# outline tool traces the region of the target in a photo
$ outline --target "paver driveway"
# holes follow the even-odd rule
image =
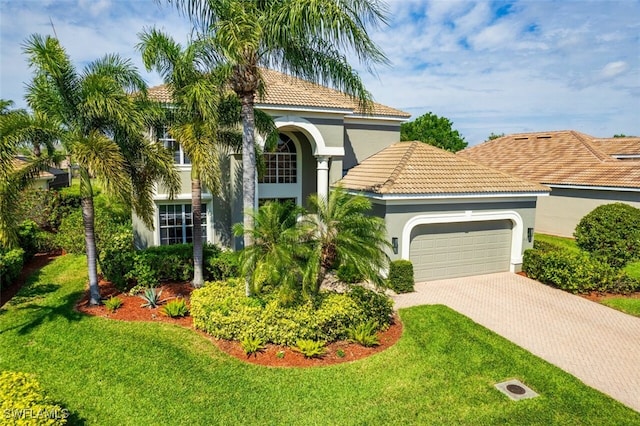
[[[575,376],[586,384],[606,394],[640,412],[640,319],[512,273],[493,274],[436,281],[416,284],[416,292],[395,296],[396,309],[425,304],[444,304]]]

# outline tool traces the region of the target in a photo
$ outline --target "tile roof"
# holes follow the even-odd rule
[[[362,114],[357,101],[337,90],[313,83],[272,70],[262,68],[261,73],[265,83],[266,93],[262,99],[257,99],[257,104],[263,107],[276,106],[308,107],[334,109],[342,109],[357,114]],[[377,103],[373,103],[371,114],[378,116],[392,117],[400,119],[408,119],[411,114]],[[154,100],[167,103],[171,103],[171,92],[166,85],[153,87],[148,90],[149,97]]]
[[[632,188],[640,188],[640,162],[636,159],[615,159],[614,155],[635,155],[640,153],[640,138],[622,138],[600,139],[575,131],[543,132],[514,134],[501,137],[466,149],[458,153],[458,156],[470,159],[505,172],[544,184]]]
[[[350,170],[340,182],[346,189],[384,194],[421,194],[425,195],[464,194],[492,194],[525,192],[547,193],[549,188],[485,166],[422,142],[398,142],[369,157]]]
[[[17,171],[27,166],[28,162],[25,157],[19,156],[17,156],[12,159],[13,168]],[[55,177],[54,174],[53,174],[48,171],[44,171],[44,170],[39,173],[39,175],[37,179],[51,179]]]

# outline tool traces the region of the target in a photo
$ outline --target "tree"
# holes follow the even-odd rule
[[[458,131],[452,128],[453,124],[448,118],[440,117],[430,112],[428,112],[413,121],[401,124],[401,141],[421,141],[429,144],[452,152],[456,152],[465,148],[468,144]]]
[[[359,100],[362,108],[370,109],[371,97],[357,73],[348,63],[344,52],[352,52],[369,71],[373,64],[386,63],[386,57],[369,37],[365,25],[386,23],[386,12],[377,0],[291,0],[286,2],[275,0],[251,0],[247,1],[225,0],[214,1],[202,0],[166,0],[191,18],[199,31],[208,34],[218,56],[215,60],[221,63],[232,89],[241,101],[241,112],[243,128],[243,207],[245,211],[243,223],[246,231],[253,227],[253,217],[250,213],[255,205],[256,161],[254,147],[254,132],[255,128],[254,105],[256,94],[260,95],[264,89],[259,66],[276,67],[288,74],[315,82],[330,84]],[[253,244],[251,232],[244,232],[244,247]],[[250,294],[249,281],[246,294]]]
[[[90,304],[101,304],[97,275],[97,257],[94,227],[95,217],[93,197],[92,177],[99,179],[104,190],[109,194],[126,202],[149,227],[153,227],[153,190],[155,182],[161,182],[171,195],[179,189],[179,177],[168,152],[144,136],[152,120],[159,112],[146,98],[146,85],[135,68],[129,62],[116,55],[108,55],[87,65],[82,72],[78,72],[57,39],[49,36],[32,35],[25,43],[24,50],[29,59],[29,65],[34,71],[34,79],[27,89],[27,103],[35,113],[44,115],[58,124],[62,130],[61,142],[79,168],[83,220],[89,277]]]
[[[484,142],[497,139],[505,136],[505,134],[503,133],[497,134],[492,132],[487,138]]]
[[[13,110],[9,109],[13,102],[1,100],[0,127],[0,246],[11,247],[17,245],[17,221],[15,220],[20,203],[21,194],[41,172],[46,170],[60,160],[54,149],[54,143],[61,134],[59,126],[41,114],[30,114],[24,109]],[[34,153],[17,167],[14,161],[20,147],[31,145]],[[44,155],[41,150],[42,145],[47,146]]]
[[[150,29],[140,34],[141,42],[138,47],[142,54],[143,61],[148,70],[154,69],[160,74],[172,93],[172,102],[168,119],[168,131],[183,148],[191,161],[192,210],[194,265],[194,275],[192,283],[196,287],[200,287],[204,284],[202,225],[201,217],[202,191],[203,185],[215,194],[220,190],[220,173],[219,160],[225,149],[240,149],[242,137],[238,130],[240,119],[239,101],[227,89],[225,83],[217,74],[217,69],[209,66],[207,58],[212,55],[210,43],[204,38],[190,43],[184,49],[169,36],[155,29]],[[263,134],[275,133],[275,126],[271,118],[266,119],[259,113],[257,124],[258,131]]]
[[[388,258],[383,248],[389,247],[384,220],[368,214],[372,204],[364,196],[348,194],[342,187],[332,189],[328,201],[315,195],[309,197],[310,215],[305,216],[302,225],[306,230],[307,239],[312,247],[306,266],[304,278],[304,288],[308,294],[316,294],[329,271],[335,270],[342,264],[348,264],[358,275],[370,280],[378,285],[382,285],[381,271],[387,266]]]

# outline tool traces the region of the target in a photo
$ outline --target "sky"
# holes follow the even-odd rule
[[[408,112],[415,118],[428,112],[448,118],[471,146],[480,143],[492,134],[574,129],[598,137],[610,137],[615,134],[640,135],[640,0],[530,0],[514,1],[392,0],[387,2],[389,25],[370,29],[369,33],[389,58],[391,64],[377,67],[374,76],[352,61],[376,101]],[[152,0],[0,0],[0,98],[14,100],[17,107],[24,107],[24,86],[32,77],[22,50],[23,43],[30,34],[56,35],[78,68],[108,53],[117,53],[135,63],[150,86],[162,84],[158,74],[145,71],[136,47],[141,30],[154,26],[170,34],[179,42],[187,42],[191,27],[189,21],[168,5]]]

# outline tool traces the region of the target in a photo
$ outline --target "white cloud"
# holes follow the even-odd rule
[[[616,62],[611,62],[605,65],[600,72],[601,78],[606,79],[611,79],[616,77],[622,74],[629,69],[629,65],[623,61],[614,61]]]

